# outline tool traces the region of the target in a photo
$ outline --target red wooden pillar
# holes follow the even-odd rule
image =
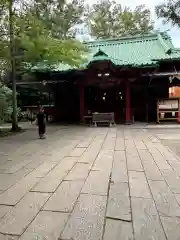
[[[130,91],[131,93],[130,87],[130,83],[127,79],[126,81],[125,92],[126,112],[126,124],[130,124],[132,122],[131,115],[131,95]]]
[[[84,119],[84,86],[80,86],[80,121],[83,121]]]

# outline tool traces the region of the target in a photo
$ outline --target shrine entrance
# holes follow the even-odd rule
[[[114,112],[115,116],[115,121],[120,123],[125,121],[125,96],[124,89],[122,86],[118,85],[119,86],[103,87],[103,88],[99,86],[87,86],[85,89],[85,107],[87,111],[94,112],[105,113],[110,112]]]

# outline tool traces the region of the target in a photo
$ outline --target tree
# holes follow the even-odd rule
[[[63,40],[53,37],[55,36],[48,31],[50,30],[46,28],[46,24],[42,20],[36,19],[36,21],[33,15],[29,13],[23,17],[18,18],[17,21],[16,38],[16,42],[17,62],[19,59],[21,63],[27,62],[32,65],[36,65],[37,63],[45,61],[47,64],[51,65],[59,62],[73,66],[78,67],[84,60],[84,54],[86,51],[85,47],[78,41],[74,39],[67,39]]]
[[[14,18],[13,0],[9,0],[8,5],[9,27],[9,51],[10,63],[11,73],[12,91],[12,104],[13,108],[12,121],[12,131],[16,131],[20,128],[18,126],[17,113],[17,102],[16,81],[15,64],[15,50],[14,33],[14,26],[13,22]]]
[[[123,36],[140,34],[144,33],[148,33],[153,30],[154,24],[151,18],[150,14],[150,10],[145,7],[145,5],[140,5],[135,8],[135,10],[131,10],[131,9],[127,7],[123,8],[120,3],[119,5],[114,1],[107,0],[103,0],[101,3],[95,4],[91,7],[89,7],[89,11],[87,15],[88,26],[90,27],[90,34],[96,38],[111,38]]]
[[[180,27],[180,1],[178,0],[166,0],[165,2],[157,6],[156,7],[156,13],[158,17],[158,18],[162,18],[165,24],[166,23],[171,22],[173,26],[175,26]]]
[[[46,24],[46,29],[48,29],[52,33],[53,37],[61,39],[74,38],[76,34],[77,30],[76,26],[81,23],[82,23],[82,18],[84,14],[85,10],[84,0],[34,0],[32,5],[30,6],[29,11],[34,15],[40,20],[43,20],[44,24]]]
[[[21,0],[22,8],[17,10],[13,5],[13,0],[4,0],[3,11],[7,14],[1,20],[1,24],[3,31],[3,36],[0,41],[0,45],[2,48],[0,51],[1,63],[6,63],[11,73],[13,93],[13,109],[12,130],[18,130],[17,115],[16,81],[17,70],[21,72],[25,70],[25,63],[28,63],[31,67],[41,62],[45,62],[50,65],[60,62],[66,64],[73,66],[77,66],[84,61],[84,54],[86,51],[85,47],[79,42],[75,40],[67,39],[69,40],[61,40],[56,37],[54,33],[48,25],[48,21],[47,21],[42,17],[41,19],[38,15],[31,11],[33,7],[26,4],[22,4]],[[40,0],[36,0],[37,3]],[[1,14],[1,7],[0,12]]]

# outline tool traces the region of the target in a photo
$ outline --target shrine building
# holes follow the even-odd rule
[[[170,36],[165,32],[153,33],[145,35],[132,36],[115,39],[99,40],[84,43],[89,50],[87,63],[79,69],[70,67],[66,65],[60,64],[50,70],[46,66],[41,64],[33,69],[35,75],[38,82],[53,93],[54,104],[53,117],[58,121],[77,122],[84,121],[84,117],[89,115],[94,112],[99,113],[104,113],[113,112],[114,114],[116,123],[153,122],[157,122],[157,103],[159,99],[169,99],[169,88],[173,86],[178,86],[180,82],[179,78],[180,74],[180,49],[175,48],[172,43]],[[179,112],[175,108],[173,112]],[[176,118],[180,116],[175,113]]]

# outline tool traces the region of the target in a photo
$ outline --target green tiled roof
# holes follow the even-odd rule
[[[160,33],[155,33],[143,35],[133,36],[120,38],[116,39],[102,40],[98,40],[84,43],[87,47],[89,49],[89,53],[87,57],[88,61],[81,67],[88,67],[89,63],[100,61],[110,61],[114,64],[119,66],[128,65],[135,67],[154,65],[159,61],[165,60],[178,59],[180,60],[180,49],[175,49],[171,41],[170,36],[165,32]],[[72,67],[62,64],[58,64],[52,68],[55,71],[65,71],[69,69],[73,69]]]

